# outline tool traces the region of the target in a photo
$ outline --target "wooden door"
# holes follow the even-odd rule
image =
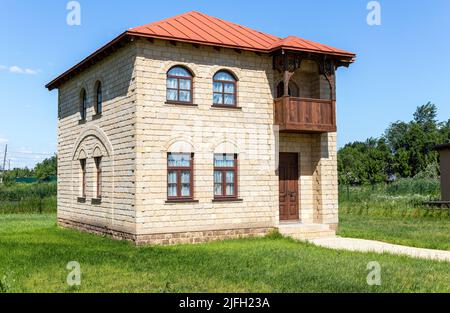
[[[299,207],[298,184],[299,175],[298,170],[298,153],[280,153],[279,162],[279,210],[280,220],[299,220]]]

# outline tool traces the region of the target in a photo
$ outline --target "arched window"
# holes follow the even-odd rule
[[[288,95],[292,97],[299,97],[299,89],[297,85],[294,81],[290,80],[289,82],[288,91]],[[277,98],[282,97],[284,94],[284,83],[282,80],[277,86]]]
[[[95,91],[96,95],[95,99],[96,103],[95,108],[95,113],[97,114],[101,114],[102,112],[103,95],[102,94],[102,85],[100,81],[97,81],[95,85]]]
[[[81,120],[85,120],[86,119],[87,111],[87,94],[85,89],[82,89],[80,96],[80,116]]]
[[[175,66],[170,69],[167,74],[167,98],[166,98],[168,102],[183,103],[192,103],[192,75],[186,68],[179,66]]]
[[[221,70],[214,75],[213,80],[213,105],[218,106],[235,107],[237,106],[236,87],[236,78],[232,74],[227,71]]]

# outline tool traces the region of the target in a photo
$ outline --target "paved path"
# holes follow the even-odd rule
[[[450,262],[450,251],[429,249],[411,247],[386,243],[378,241],[361,239],[337,237],[332,237],[328,238],[309,239],[308,241],[316,245],[328,248],[348,250],[353,251],[387,253],[406,255],[411,257],[446,261]]]

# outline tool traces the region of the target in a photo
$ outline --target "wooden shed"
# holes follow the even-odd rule
[[[440,162],[441,182],[441,200],[443,201],[450,202],[450,143],[440,145],[436,147],[440,154]]]

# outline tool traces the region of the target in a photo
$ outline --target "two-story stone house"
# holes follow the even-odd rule
[[[105,234],[142,243],[160,243],[199,242],[216,239],[262,235],[269,230],[278,228],[282,233],[300,238],[334,235],[338,222],[338,205],[336,147],[335,70],[353,62],[355,54],[292,36],[283,39],[197,12],[191,12],[128,30],[46,85],[49,90],[58,88],[58,225]]]

